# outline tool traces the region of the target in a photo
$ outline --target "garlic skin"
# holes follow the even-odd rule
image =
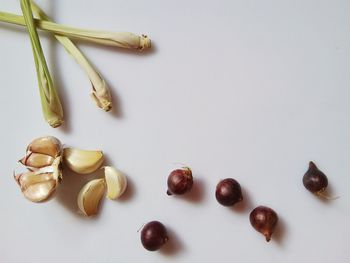
[[[34,171],[30,171],[16,175],[14,176],[16,181],[19,185],[24,196],[29,200],[33,202],[40,202],[45,201],[50,198],[50,197],[54,192],[60,181],[62,177],[60,166],[61,158],[57,157],[54,161],[52,165],[38,169]]]
[[[95,179],[90,181],[86,184],[83,187],[80,191],[78,195],[77,203],[80,210],[85,216],[92,216],[97,214],[98,212],[99,204],[105,192],[106,188],[106,184],[104,179]]]
[[[100,168],[104,160],[103,152],[101,151],[95,151],[83,150],[75,148],[64,148],[63,151],[63,158],[64,162],[68,167],[71,170],[79,174],[88,174],[93,172]]]
[[[122,172],[115,168],[110,166],[105,166],[104,168],[103,166],[107,188],[107,198],[110,199],[116,199],[122,195],[125,191],[127,187],[127,181],[126,177]]]

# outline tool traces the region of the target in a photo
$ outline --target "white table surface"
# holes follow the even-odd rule
[[[19,27],[0,24],[0,83],[1,155],[0,198],[1,221],[0,234],[0,258],[3,263],[22,262],[192,262],[350,262],[350,220],[350,161],[350,1],[257,1],[162,1],[68,0],[38,2],[58,22],[80,27],[149,34],[154,44],[154,51],[143,54],[88,44],[79,45],[104,76],[111,87],[117,109],[111,113],[102,112],[89,100],[90,84],[84,73],[53,39],[43,34],[42,42],[50,68],[64,105],[66,123],[61,129],[51,129],[42,118],[35,70],[29,39],[25,31]],[[89,220],[76,213],[76,194],[84,181],[97,175],[86,177],[64,171],[64,180],[53,199],[43,204],[34,204],[24,199],[12,176],[14,169],[20,169],[16,162],[23,155],[26,146],[32,139],[44,135],[54,135],[67,145],[87,149],[102,149],[107,157],[106,164],[116,166],[128,176],[130,187],[122,201],[104,200],[98,217]],[[341,197],[333,202],[321,201],[304,189],[301,179],[311,159],[328,175],[332,193]],[[274,208],[280,218],[280,224],[270,244],[249,225],[249,213],[256,205],[266,205]],[[193,193],[181,198],[166,196],[166,179],[170,171],[177,166],[173,163],[184,163],[193,169],[195,184]],[[159,220],[168,227],[171,241],[160,252],[147,252],[141,245],[138,229],[150,220]],[[217,181],[231,176],[241,182],[245,201],[234,209],[222,207],[215,201],[214,192]],[[0,10],[20,14],[19,1],[1,0]]]

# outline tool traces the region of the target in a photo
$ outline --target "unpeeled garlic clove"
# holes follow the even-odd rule
[[[61,157],[57,157],[53,162],[51,166],[47,166],[42,168],[16,175],[14,177],[16,181],[19,185],[24,196],[29,200],[35,202],[41,202],[46,200],[52,195],[59,183],[62,177],[61,172],[60,161],[61,163]]]
[[[122,195],[125,191],[127,187],[127,181],[126,177],[122,172],[115,168],[110,166],[105,166],[104,168],[103,166],[105,178],[107,186],[107,198],[112,199],[116,199]]]
[[[85,184],[81,190],[80,190],[77,201],[79,209],[84,215],[89,216],[96,215],[98,211],[100,201],[102,198],[105,192],[106,185],[105,184],[105,180],[103,179],[94,179]]]
[[[62,153],[62,149],[60,141],[56,138],[51,136],[47,136],[45,137],[41,137],[34,140],[29,144],[27,148],[25,157],[18,161],[26,166],[30,170],[36,170],[39,168],[52,165],[55,158],[59,157]]]
[[[103,152],[101,151],[94,151],[84,150],[73,148],[64,148],[63,153],[63,158],[66,165],[73,171],[80,174],[88,174],[93,172],[97,170],[102,164],[104,160]]]
[[[61,155],[62,149],[61,142],[56,138],[52,136],[44,136],[46,137],[41,137],[34,140],[29,144],[27,148],[27,152],[38,153],[51,156],[51,157],[55,158]]]
[[[49,173],[41,173],[29,171],[30,172],[23,173],[15,176],[16,181],[20,186],[22,192],[27,199],[33,202],[41,202],[47,200],[52,194],[55,190],[58,183],[57,178],[56,180],[53,172]]]
[[[19,162],[26,166],[30,168],[39,168],[47,166],[49,166],[53,163],[54,159],[52,156],[44,154],[38,153],[32,153],[32,152],[28,155],[22,158]]]

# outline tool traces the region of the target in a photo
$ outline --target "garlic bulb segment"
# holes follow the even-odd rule
[[[63,151],[63,156],[64,162],[69,168],[71,170],[79,174],[88,174],[93,172],[97,170],[102,164],[104,160],[103,152],[101,151],[94,151],[84,150],[73,148],[65,148]]]
[[[116,199],[122,195],[125,191],[127,187],[127,180],[125,175],[117,169],[113,167],[109,166],[105,166],[104,168],[103,166],[107,188],[107,198],[112,199]]]
[[[44,172],[42,173],[37,171],[35,172],[30,171],[15,176],[15,178],[20,187],[22,192],[27,199],[33,202],[41,202],[47,200],[55,190],[57,186],[58,182],[55,177],[53,172]]]
[[[44,136],[46,137],[41,137],[34,140],[28,145],[27,149],[27,153],[39,153],[44,155],[48,155],[54,158],[61,155],[62,148],[61,143],[58,139],[52,136]]]
[[[28,167],[29,168],[39,168],[47,166],[50,166],[53,162],[54,158],[52,156],[44,154],[30,152],[27,156],[23,157],[19,162]]]
[[[52,165],[40,168],[34,171],[30,171],[16,175],[14,176],[16,181],[19,185],[24,196],[29,200],[33,202],[41,202],[46,200],[52,195],[62,178],[61,169],[61,157],[58,157],[53,160]]]
[[[79,209],[84,215],[89,216],[96,215],[98,212],[99,204],[105,192],[106,188],[104,179],[94,179],[85,184],[81,190],[80,190],[77,201]]]

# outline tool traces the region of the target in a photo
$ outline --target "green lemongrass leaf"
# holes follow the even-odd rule
[[[38,19],[34,19],[35,25],[40,29],[79,40],[89,41],[94,43],[130,49],[144,50],[151,47],[151,40],[145,35],[140,36],[129,32],[114,32],[104,31],[90,30],[75,28],[58,24],[51,22]],[[0,12],[0,21],[25,26],[26,24],[24,18],[20,16],[9,13],[4,12]]]
[[[110,92],[108,87],[105,81],[84,55],[74,43],[67,37],[55,34],[55,38],[61,43],[66,50],[77,62],[85,71],[89,77],[93,88],[91,96],[96,105],[105,111],[109,111],[112,107],[112,101]],[[40,19],[44,21],[50,21],[50,19],[40,7],[33,1],[31,1],[32,10],[35,15]]]
[[[60,126],[63,122],[63,112],[61,104],[55,88],[52,81],[45,59],[39,38],[36,29],[29,0],[21,0],[21,6],[25,23],[27,26],[33,51],[34,59],[36,67],[40,94],[43,113],[45,119],[52,127],[56,127]]]

